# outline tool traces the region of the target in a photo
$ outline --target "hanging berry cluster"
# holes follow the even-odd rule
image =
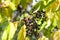
[[[28,36],[32,36],[32,35],[36,36],[37,32],[38,26],[34,19],[35,18],[30,18],[32,17],[28,18],[24,18],[24,20],[26,27],[26,35]]]
[[[36,22],[35,17],[30,17],[28,18],[24,18],[24,20],[26,27],[26,36],[32,36],[39,37],[40,36],[40,32],[38,33],[37,31],[41,29],[37,26],[39,26]],[[42,12],[38,11],[37,10],[36,17],[37,18],[42,18],[42,20],[41,22],[43,23],[44,21],[43,20],[47,20],[45,19],[46,17],[45,16],[45,12],[41,11]]]
[[[26,17],[23,19],[26,26],[26,36],[31,36],[29,37],[33,36],[37,37],[36,38],[40,36],[40,32],[38,33],[37,31],[41,29],[37,26],[39,26],[36,21],[38,21],[34,19],[36,18],[41,19],[42,18],[41,24],[43,24],[46,19],[45,14],[45,12],[43,11],[38,11],[34,14],[36,14],[35,18],[33,15],[30,15],[30,17]],[[23,7],[20,5],[18,5],[16,12],[13,14],[15,14],[13,18],[12,18],[14,22],[16,19],[16,17],[21,15],[25,12],[27,11],[21,8]],[[29,13],[28,12],[28,14],[29,14]]]
[[[36,14],[37,19],[38,18],[42,18],[45,17],[45,12],[43,11],[37,11]]]
[[[45,11],[41,10],[43,11],[37,11],[36,13],[36,17],[34,18],[43,19],[41,21],[42,25],[44,21],[46,21]]]

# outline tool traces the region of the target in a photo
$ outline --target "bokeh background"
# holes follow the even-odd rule
[[[0,40],[60,40],[60,0],[0,0]]]

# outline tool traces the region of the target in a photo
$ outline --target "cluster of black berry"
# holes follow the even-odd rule
[[[30,36],[34,35],[36,38],[37,34],[37,29],[39,29],[37,24],[34,19],[35,18],[30,18],[32,17],[28,18],[24,18],[24,20],[26,27],[26,36]]]
[[[36,22],[35,17],[30,17],[28,18],[24,18],[24,22],[26,26],[26,36],[31,36],[29,37],[33,36],[37,37],[35,38],[39,37],[40,33],[36,32],[41,29],[37,26],[39,26]],[[45,18],[45,12],[41,11],[42,12],[38,11],[37,10],[36,17],[37,18],[42,18],[42,19],[41,23],[42,21],[42,25],[43,23],[46,19],[45,20],[46,16]]]
[[[43,11],[37,11],[36,14],[36,18],[42,19],[41,23],[43,24],[44,21],[46,21],[45,11],[41,10]]]
[[[37,11],[36,13],[36,17],[39,18],[44,18],[45,16],[45,12],[43,11]]]
[[[24,20],[26,27],[26,36],[32,37],[33,36],[36,38],[38,38],[42,36],[39,31],[39,34],[38,31],[39,30],[41,29],[39,28],[38,25],[34,19],[35,18],[24,18]]]

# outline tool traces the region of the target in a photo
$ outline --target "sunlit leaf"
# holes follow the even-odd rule
[[[60,30],[60,11],[58,11],[56,15],[57,22],[57,26]]]
[[[3,5],[1,6],[4,7],[8,7],[10,2],[10,0],[2,0]]]
[[[10,14],[8,8],[5,8],[6,16],[9,17],[10,17]]]
[[[25,37],[25,40],[30,40],[29,37]]]
[[[18,3],[19,5],[21,0],[15,1],[17,0],[11,0],[13,4],[14,2],[15,6],[18,6]]]
[[[9,7],[13,10],[17,9],[16,8],[14,3],[10,2],[9,5]]]
[[[51,3],[50,2],[47,6],[46,4],[46,8],[45,8],[48,13],[50,10],[52,10],[52,12],[56,11],[57,6],[58,8],[59,1],[57,0],[53,1],[55,0],[52,0]]]
[[[8,19],[10,19],[12,14],[12,10],[9,8],[2,8],[2,10],[1,14],[2,20],[5,20],[3,22],[7,20]]]
[[[8,34],[10,30],[9,24],[8,24],[4,31],[2,36],[2,40],[7,40]]]
[[[43,36],[38,39],[39,40],[49,40],[47,37]]]
[[[17,40],[25,40],[26,32],[26,28],[25,30],[26,27],[24,26],[26,25],[22,26],[18,34],[18,36]]]
[[[59,30],[55,32],[53,36],[53,39],[51,40],[60,40],[60,30]]]
[[[17,28],[17,26],[14,26],[14,24],[10,22],[9,23],[5,29],[2,36],[2,40],[8,40],[6,39],[11,40],[12,40],[12,39]]]
[[[14,24],[10,22],[10,29],[9,36],[8,40],[12,40],[13,36],[14,36],[15,32],[17,29],[17,23],[14,23]]]
[[[0,23],[2,20],[1,14],[0,13]]]

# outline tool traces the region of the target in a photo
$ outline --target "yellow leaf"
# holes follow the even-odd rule
[[[11,0],[11,2],[15,4],[16,7],[19,5],[21,0],[15,1],[17,0]]]
[[[60,12],[59,10],[56,14],[57,24],[57,28],[59,28],[60,30]]]
[[[10,14],[8,8],[5,8],[6,16],[9,17],[10,17]]]
[[[2,22],[2,18],[0,13],[0,22]]]
[[[59,20],[57,22],[57,28],[59,28],[60,30],[60,17]]]
[[[5,7],[9,7],[8,6],[10,2],[10,0],[2,0],[3,5],[1,6]]]
[[[60,30],[59,30],[55,32],[53,36],[53,40],[60,40]]]
[[[54,0],[52,3],[45,8],[46,10],[46,12],[48,12],[52,10],[55,10],[56,11],[57,6],[58,8],[59,2],[58,0]]]
[[[24,26],[26,25],[22,26],[18,34],[18,36],[17,40],[25,40],[26,32],[26,28],[25,30],[26,27]]]
[[[25,40],[30,40],[30,38],[29,37],[25,37]]]
[[[17,9],[16,8],[14,3],[10,2],[9,5],[9,7],[13,10]]]
[[[2,40],[8,40],[6,39],[11,40],[12,40],[13,37],[17,28],[17,26],[16,26],[11,22],[9,22],[4,31],[2,36]]]
[[[47,37],[43,36],[39,38],[37,39],[39,40],[49,40]]]
[[[17,30],[17,25],[15,26],[11,21],[10,23],[10,29],[9,36],[8,40],[11,40],[12,39],[14,35],[16,30]]]
[[[2,40],[7,40],[7,35],[8,37],[7,32],[8,31],[4,31],[2,36]]]

